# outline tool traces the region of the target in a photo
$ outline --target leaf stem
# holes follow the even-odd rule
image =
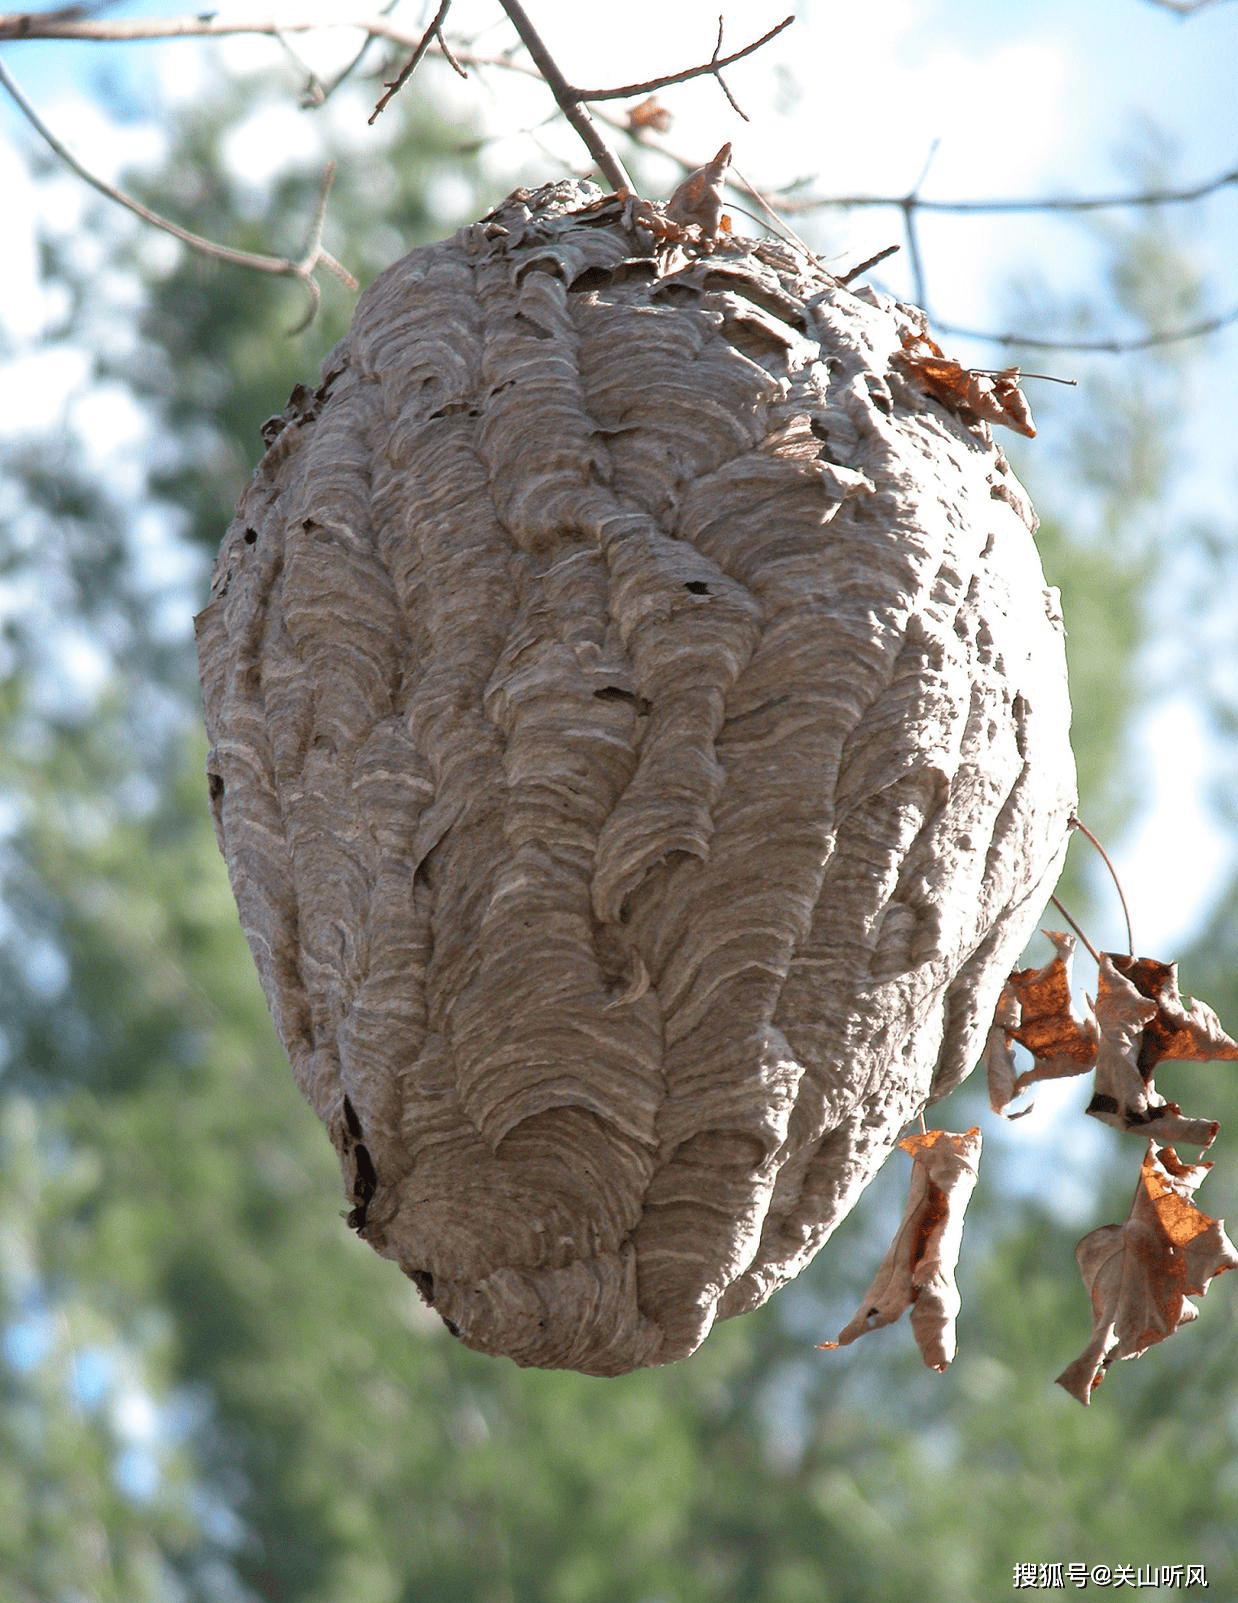
[[[1100,954],[1087,937],[1081,927],[1072,916],[1055,893],[1050,899],[1074,932],[1082,942],[1092,958],[1100,966]]]
[[[1077,814],[1072,814],[1069,825],[1083,834],[1099,854],[1109,873],[1117,893],[1125,921],[1129,956],[1133,958],[1135,954],[1131,919],[1128,906],[1120,880],[1115,867],[1107,852],[1098,839],[1079,818]]]

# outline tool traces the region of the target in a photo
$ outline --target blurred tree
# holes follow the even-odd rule
[[[300,313],[297,286],[246,277],[118,236],[140,285],[129,340],[101,346],[96,373],[116,403],[137,404],[159,446],[150,475],[110,490],[68,436],[10,452],[4,552],[9,622],[0,729],[5,924],[0,955],[4,1041],[0,1425],[0,1595],[17,1599],[270,1599],[301,1603],[716,1603],[898,1603],[1004,1595],[1017,1561],[1207,1562],[1215,1596],[1236,1587],[1232,1393],[1226,1355],[1236,1322],[1224,1289],[1181,1342],[1117,1373],[1086,1415],[1050,1379],[1088,1338],[1088,1306],[1070,1257],[1079,1229],[1124,1213],[1133,1181],[1128,1164],[1088,1224],[1064,1223],[1048,1178],[1042,1205],[999,1204],[1000,1162],[982,1182],[961,1275],[963,1356],[944,1378],[924,1372],[900,1328],[829,1357],[812,1348],[844,1324],[881,1254],[906,1174],[895,1163],[804,1279],[759,1313],[721,1327],[690,1363],[611,1381],[519,1370],[463,1350],[337,1217],[337,1166],[275,1043],[204,809],[186,610],[259,447],[257,427],[343,328],[349,306],[329,289],[322,323],[293,341],[280,332]],[[1051,579],[1066,591],[1086,818],[1122,816],[1105,798],[1142,689],[1134,664],[1155,567],[1142,529],[1159,505],[1173,396],[1161,365],[1131,364],[1085,451],[1108,475],[1099,492],[1066,460],[1019,463],[1052,510],[1042,538]],[[425,199],[436,177],[470,172],[418,99],[381,175],[342,153],[332,219],[359,278],[445,224]],[[190,197],[205,232],[260,244],[262,215],[305,216],[316,179],[285,172],[259,193],[235,177],[226,151],[263,102],[252,84],[235,99],[198,97],[148,198]],[[91,340],[116,292],[66,243],[47,242],[45,275],[64,294],[63,341]],[[1132,309],[1164,264],[1134,239],[1115,253]],[[80,640],[93,643],[93,682],[65,668]],[[945,1116],[978,1119],[979,1088],[966,1087]],[[1080,536],[1074,515],[1086,501],[1104,538]]]

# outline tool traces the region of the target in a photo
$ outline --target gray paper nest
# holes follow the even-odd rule
[[[804,1267],[856,1201],[907,1122],[971,1070],[1005,976],[1033,928],[1059,869],[1075,794],[1061,623],[1032,542],[1033,513],[984,424],[967,426],[918,388],[896,355],[911,312],[840,284],[795,250],[769,241],[660,242],[632,207],[567,182],[513,195],[487,220],[400,260],[369,287],[317,390],[296,389],[224,541],[199,633],[215,824],[263,986],[298,1082],[339,1149],[353,1224],[470,1346],[532,1365],[612,1375],[690,1355],[717,1320],[755,1308]]]

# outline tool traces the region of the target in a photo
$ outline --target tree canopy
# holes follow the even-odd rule
[[[979,1184],[961,1273],[963,1355],[943,1377],[925,1371],[902,1326],[840,1354],[814,1350],[843,1326],[881,1256],[905,1177],[891,1166],[804,1277],[763,1310],[722,1326],[690,1362],[607,1381],[520,1369],[463,1350],[339,1218],[336,1160],[277,1049],[207,816],[187,613],[260,445],[258,428],[346,326],[350,298],[328,285],[320,321],[293,339],[299,288],[157,249],[98,204],[87,220],[125,272],[101,274],[78,229],[42,241],[42,277],[64,311],[52,338],[94,350],[94,382],[143,421],[151,448],[126,482],[102,473],[70,429],[5,446],[3,680],[0,684],[0,1019],[5,1057],[0,1082],[0,1592],[21,1602],[288,1599],[301,1603],[655,1603],[829,1603],[996,1597],[1021,1562],[1206,1566],[1214,1596],[1238,1586],[1232,1293],[1226,1284],[1180,1344],[1118,1371],[1086,1415],[1050,1383],[1086,1335],[1089,1310],[1071,1258],[1080,1229],[1126,1212],[1130,1182],[1105,1131],[1092,1147],[1085,1195],[1067,1190],[1055,1152],[1020,1166],[1016,1125]],[[1219,772],[1235,759],[1232,641],[1215,642],[1211,594],[1233,574],[1234,529],[1201,528],[1171,557],[1159,525],[1191,352],[1153,350],[1114,377],[1095,369],[1089,429],[1041,465],[1029,449],[1017,461],[1047,515],[1039,544],[1067,615],[1084,817],[1111,833],[1129,816],[1138,777],[1122,770],[1135,717],[1155,684],[1144,644],[1165,596],[1200,624],[1199,655],[1177,646],[1212,689]],[[465,215],[481,205],[468,136],[416,103],[409,106],[380,180],[357,155],[340,162],[331,221],[363,282],[400,250],[452,226],[433,194],[454,193]],[[267,220],[312,212],[317,175],[286,170],[257,195],[228,165],[228,138],[261,101],[254,84],[202,94],[144,196],[167,210],[192,195],[203,231],[262,246]],[[1109,293],[1139,318],[1170,289],[1192,305],[1190,256],[1154,221],[1111,238]],[[1183,966],[1183,983],[1238,1020],[1232,885]],[[1168,1070],[1221,1117],[1223,1154],[1238,1112],[1227,1065]],[[1075,851],[1063,897],[1085,917],[1102,891]],[[980,1123],[983,1091],[969,1082],[941,1117]],[[1213,1212],[1237,1194],[1218,1166]]]

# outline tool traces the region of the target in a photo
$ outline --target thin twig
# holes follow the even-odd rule
[[[457,75],[463,80],[468,81],[469,75],[448,45],[440,27],[436,32],[436,36],[439,52]]]
[[[1130,338],[1080,339],[1057,338],[1008,332],[997,334],[951,324],[935,318],[935,325],[941,331],[955,336],[984,340],[998,345],[1017,346],[1034,349],[1091,352],[1103,354],[1125,354],[1209,335],[1238,323],[1238,305],[1231,310],[1176,329],[1158,331]]]
[[[573,93],[590,102],[642,97],[668,86],[688,81],[693,78],[705,75],[716,75],[719,69],[730,65],[757,51],[795,22],[794,15],[789,15],[759,38],[746,46],[724,57],[718,57],[716,48],[710,63],[646,81],[605,89],[574,88]]]
[[[302,109],[316,108],[324,103],[326,98],[326,88],[317,72],[301,57],[282,33],[276,36],[276,41],[284,52],[290,62],[300,73],[304,74],[305,85],[301,93],[299,103]]]
[[[1076,813],[1071,815],[1070,826],[1082,833],[1099,854],[1109,873],[1117,893],[1124,914],[1129,952],[1132,958],[1135,954],[1130,914],[1120,880],[1115,867],[1105,849],[1095,835],[1082,822]]]
[[[307,241],[303,261],[317,265],[319,261],[338,273],[349,288],[354,290],[359,287],[355,278],[323,250],[322,240],[325,224],[328,199],[335,175],[335,162],[329,162],[320,185],[319,196]],[[310,267],[297,274],[309,292],[310,303],[303,318],[287,330],[289,337],[301,333],[312,323],[321,303],[321,291]]]
[[[634,191],[634,187],[622,164],[603,139],[582,101],[585,97],[568,83],[518,0],[500,0],[503,8],[518,33],[539,73],[549,87],[565,117],[582,139],[601,172],[615,191]]]
[[[367,121],[371,126],[388,104],[413,74],[439,30],[453,0],[441,0],[436,15],[422,36],[411,57],[393,80],[384,84],[384,91]]]
[[[718,29],[717,38],[711,62],[711,73],[728,102],[739,117],[746,122],[750,122],[749,118],[739,105],[722,76],[719,55],[722,46],[724,29],[724,17],[720,15],[718,21]]]
[[[916,203],[914,197],[909,196],[902,204],[904,236],[912,282],[912,297],[915,304],[927,310],[927,295],[925,279],[915,223],[915,213]]]
[[[877,252],[852,268],[845,274],[839,277],[838,282],[845,285],[899,251],[901,247],[897,244],[892,244]]]
[[[306,287],[311,302],[308,315],[292,332],[300,332],[313,318],[320,300],[320,289],[312,274],[321,264],[352,290],[358,289],[357,281],[321,244],[327,197],[334,174],[334,165],[328,166],[305,251],[300,261],[236,250],[195,234],[159,214],[86,168],[47,126],[0,61],[0,83],[36,131],[59,158],[95,190],[134,213],[146,223],[168,233],[198,253],[227,264],[278,276],[294,277]]]
[[[376,34],[367,32],[362,43],[349,60],[336,74],[329,84],[323,85],[315,74],[314,81],[318,84],[319,94],[311,103],[315,108],[325,103],[351,76],[361,63],[375,42]],[[382,7],[382,15],[387,17],[394,9],[400,0],[387,0],[387,4]]]
[[[919,193],[927,177],[940,143],[939,139],[933,139],[920,174],[909,192],[900,203],[903,216],[904,233],[912,282],[913,301],[927,310],[927,290],[922,258],[919,247],[915,213],[920,204]]]
[[[815,263],[817,259],[806,243],[778,214],[764,196],[749,179],[742,174],[732,162],[730,170],[739,181],[746,193],[757,202],[765,216],[768,225],[786,241],[794,245]]]
[[[1077,387],[1079,381],[1074,378],[1069,378],[1051,374],[1021,370],[1017,373],[1019,383],[1032,379],[1052,382],[1069,387]],[[973,374],[992,377],[1000,377],[1010,373],[1011,369],[993,369],[972,367],[966,370]]]
[[[928,199],[917,196],[914,203],[917,210],[953,214],[993,214],[1055,212],[1078,212],[1187,203],[1206,198],[1224,188],[1238,185],[1238,168],[1225,171],[1214,178],[1188,186],[1089,196],[1052,196],[1033,198],[992,198],[980,200]],[[880,207],[901,208],[906,204],[907,196],[853,195],[789,197],[783,202],[785,209],[803,212],[827,208],[860,209]]]
[[[210,11],[192,15],[101,20],[69,14],[72,8],[52,13],[0,13],[0,41],[70,39],[88,42],[124,42],[179,38],[215,38],[252,34],[270,36],[286,33],[339,29],[365,33],[412,49],[420,36],[389,22],[383,12],[334,20],[319,15],[302,18],[223,16]]]

